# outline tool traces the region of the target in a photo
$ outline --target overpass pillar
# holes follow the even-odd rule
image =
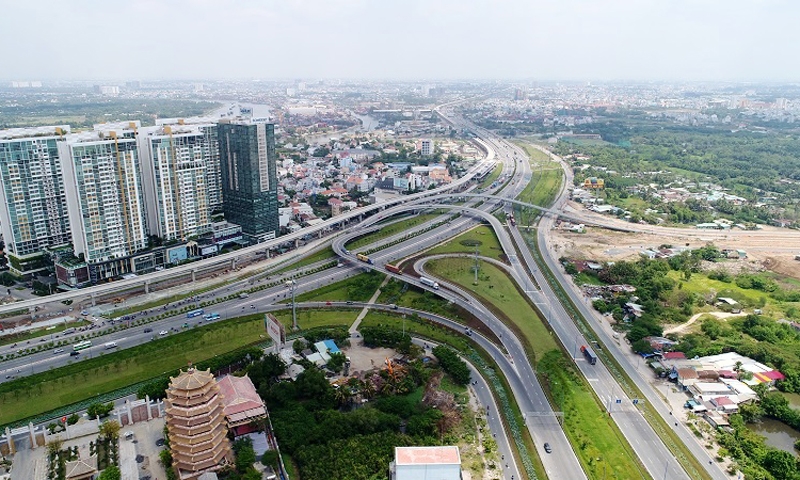
[[[318,233],[318,238],[322,238],[323,236],[323,232],[321,229]]]
[[[195,282],[196,280],[196,270],[192,269],[191,272],[192,282]]]
[[[96,306],[96,295],[95,293],[91,293],[91,304],[92,306]]]
[[[146,395],[145,399],[145,403],[147,408],[147,419],[148,421],[152,420],[152,410],[151,403],[149,395]]]
[[[294,249],[299,248],[300,245],[299,244],[300,240],[298,239],[296,239],[294,243]]]
[[[236,269],[237,263],[237,258],[232,258],[231,263],[231,269],[234,270]]]
[[[144,283],[145,293],[148,294],[150,293],[150,280],[146,280]]]

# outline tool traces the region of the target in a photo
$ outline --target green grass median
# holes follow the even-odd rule
[[[477,286],[474,282],[474,262],[467,258],[448,258],[429,261],[427,265],[430,272],[471,292],[483,303],[495,311],[515,331],[526,348],[539,377],[543,379],[542,385],[557,408],[565,411],[564,429],[585,471],[593,478],[602,478],[604,472],[625,472],[624,476],[611,478],[651,478],[639,462],[630,446],[615,424],[609,419],[589,386],[572,367],[567,357],[536,311],[517,288],[515,284],[503,270],[486,262],[481,262]]]

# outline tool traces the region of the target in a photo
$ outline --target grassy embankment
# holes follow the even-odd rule
[[[297,302],[342,301],[356,301],[360,302],[367,301],[373,294],[385,277],[385,275],[376,271],[369,271],[341,281],[322,286],[314,290],[297,295],[295,298]],[[288,294],[289,290],[287,287],[287,299],[283,303],[292,302]]]
[[[260,314],[229,320],[212,325],[194,328],[181,333],[157,339],[139,346],[108,354],[102,351],[92,358],[75,362],[66,366],[0,385],[0,425],[35,415],[66,405],[81,401],[137,383],[187,365],[190,361],[195,363],[263,340],[264,335],[263,318]],[[89,353],[83,352],[82,357],[87,358]]]
[[[432,255],[454,253],[474,254],[476,245],[478,246],[478,255],[505,261],[505,256],[498,240],[491,227],[482,225],[474,228],[455,238],[451,239],[436,247],[426,252],[426,255]]]
[[[334,260],[335,254],[330,246],[329,246],[314,253],[275,271],[274,274],[281,274],[307,266],[320,261],[329,260]]]
[[[580,374],[573,367],[534,309],[522,295],[508,276],[498,268],[485,262],[481,264],[477,285],[473,285],[474,277],[472,260],[455,258],[430,261],[429,266],[431,272],[470,291],[515,331],[526,346],[529,357],[553,400],[560,409],[565,412],[565,430],[585,470],[597,478],[607,472],[622,478],[628,478],[632,472],[637,472],[637,477],[650,477],[639,463],[633,451],[611,419],[605,413],[602,407]]]

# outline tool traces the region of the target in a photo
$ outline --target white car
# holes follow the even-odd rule
[[[159,335],[164,336],[164,335],[168,335],[168,331],[167,330],[164,330],[160,331]]]
[[[60,348],[53,350],[53,354],[57,354],[65,352],[64,351],[64,349]]]

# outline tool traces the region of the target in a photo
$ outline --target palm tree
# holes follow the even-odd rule
[[[52,458],[56,456],[61,450],[63,446],[63,441],[60,436],[56,438],[47,443],[46,447],[49,457]]]
[[[109,441],[116,441],[119,437],[119,433],[121,429],[121,425],[115,420],[110,420],[105,422],[99,426],[99,432],[102,437]]]
[[[375,383],[368,379],[363,382],[362,393],[365,398],[370,399],[374,397],[377,392]]]

